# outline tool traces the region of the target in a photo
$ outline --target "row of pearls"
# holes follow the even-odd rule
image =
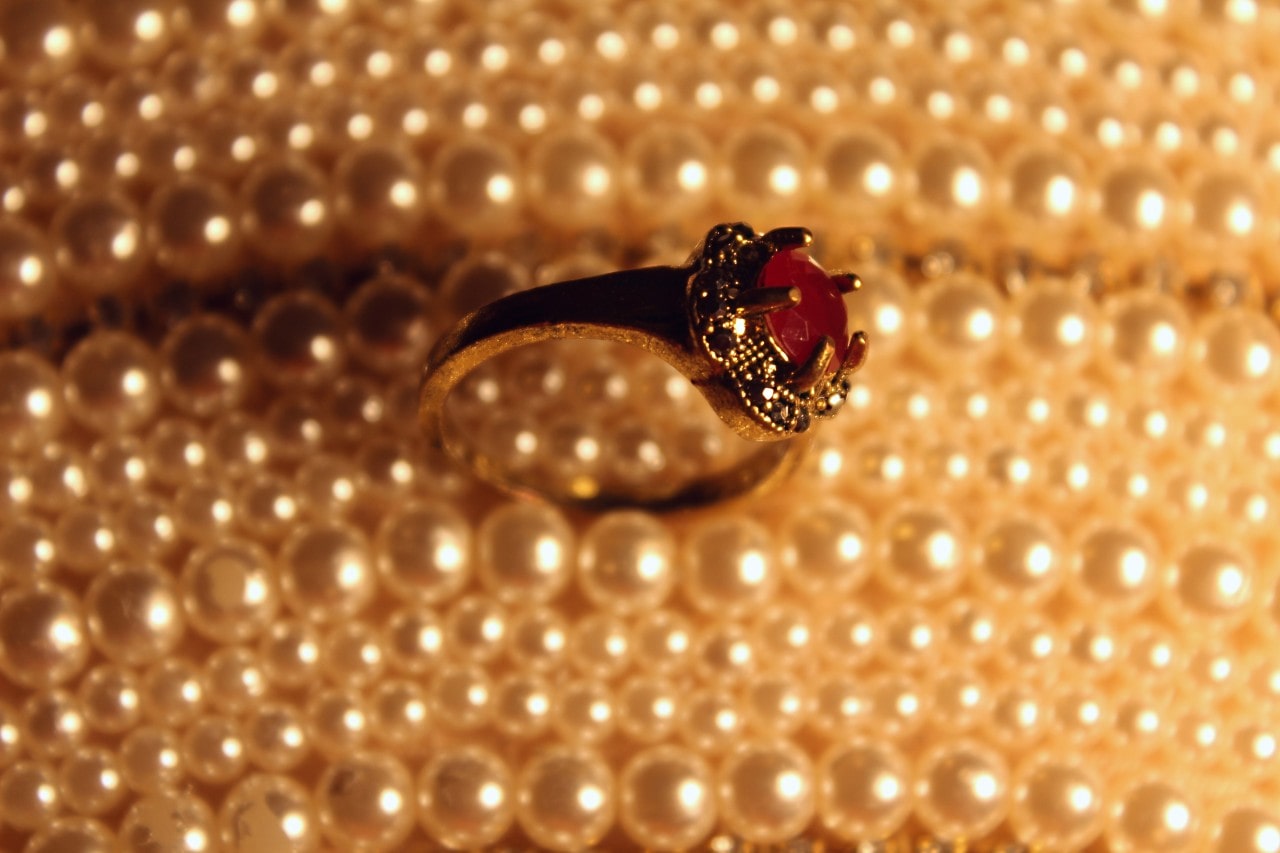
[[[845,839],[893,832],[912,813],[942,836],[979,836],[1006,820],[1022,837],[1068,848],[1105,833],[1109,844],[1142,848],[1159,835],[1193,844],[1274,826],[1274,814],[1206,793],[1222,787],[1243,799],[1265,790],[1276,756],[1274,661],[1240,657],[1227,638],[1275,634],[1275,595],[1262,533],[1237,539],[1211,533],[1265,520],[1276,499],[1270,476],[1228,514],[1201,513],[1190,538],[1122,494],[1131,482],[1079,472],[1167,436],[1170,472],[1199,459],[1212,494],[1252,445],[1220,423],[1194,423],[1193,399],[1272,398],[1277,333],[1258,313],[1238,308],[1196,324],[1173,298],[1140,291],[1095,302],[1069,285],[1035,281],[1010,304],[967,274],[943,277],[911,291],[894,272],[872,270],[851,307],[877,339],[883,371],[864,374],[799,489],[827,477],[827,499],[802,498],[784,520],[763,501],[746,514],[667,524],[639,512],[608,514],[580,529],[551,508],[503,504],[472,523],[455,507],[460,481],[414,441],[413,384],[402,380],[463,294],[384,272],[358,287],[343,306],[303,290],[267,300],[248,329],[212,313],[178,319],[156,348],[131,331],[97,330],[71,350],[58,368],[29,351],[3,355],[6,522],[0,526],[0,668],[28,697],[5,711],[0,796],[12,826],[91,834],[133,796],[118,833],[199,831],[237,841],[230,814],[276,802],[278,831],[392,848],[417,826],[439,840],[486,844],[516,825],[538,845],[570,850],[619,825],[638,844],[681,846],[720,828],[759,842],[784,840],[812,824]],[[459,389],[460,416],[476,426],[505,412],[562,410],[573,387],[589,413],[645,394],[649,441],[669,447],[673,411],[728,444],[675,375],[611,346],[584,360],[567,344],[516,353]],[[971,520],[938,499],[941,478],[967,469],[988,510],[1059,444],[1083,448],[1059,483],[1086,506],[1119,508],[1109,521],[1068,528],[1036,501]],[[1164,755],[1174,749],[1207,787],[1150,779],[1115,754]],[[184,778],[228,788],[219,818],[204,801],[170,793]],[[534,428],[533,455],[573,466],[582,443],[544,440]],[[468,809],[439,809],[440,779],[473,778]],[[947,450],[918,457],[941,462],[912,489],[910,444],[928,438]],[[329,768],[313,791],[288,776],[312,754]],[[1034,379],[1053,369],[1061,394],[995,381],[997,373]],[[540,277],[486,254],[508,285]],[[572,801],[540,791],[553,777],[583,786]],[[987,437],[1028,436],[1021,451],[999,453]],[[519,744],[559,744],[516,762],[507,751]],[[1159,403],[1126,392],[1139,369]],[[617,742],[632,744],[625,765],[596,750]],[[1015,747],[1043,756],[1024,768],[1005,757]],[[969,367],[964,381],[937,371],[958,359]],[[193,642],[215,645],[203,660],[182,654]],[[434,742],[444,732],[468,744],[455,750]],[[1242,690],[1254,698],[1254,711],[1235,711]],[[576,601],[592,607],[573,618],[560,605]],[[1089,378],[1077,393],[1063,377]]]
[[[995,225],[1009,229],[1035,255],[1057,262],[1088,246],[1121,252],[1121,260],[1149,260],[1187,242],[1186,273],[1243,272],[1255,261],[1271,264],[1277,219],[1268,206],[1274,145],[1267,133],[1254,134],[1251,113],[1225,118],[1189,95],[1137,127],[1087,86],[1057,99],[1018,89],[1031,74],[996,83],[968,74],[963,27],[946,27],[944,59],[916,56],[908,47],[925,40],[912,12],[898,9],[876,19],[885,58],[868,57],[856,92],[831,76],[747,62],[733,72],[673,62],[660,73],[620,62],[633,36],[601,21],[581,33],[560,33],[540,16],[519,31],[539,45],[591,46],[603,72],[549,87],[533,86],[514,74],[512,37],[486,29],[408,43],[373,26],[328,36],[314,52],[252,53],[222,60],[165,47],[129,66],[159,63],[155,74],[123,70],[103,87],[81,77],[60,78],[40,97],[13,92],[1,111],[10,133],[0,189],[7,218],[0,222],[0,314],[11,320],[39,315],[58,293],[88,300],[145,290],[156,277],[217,283],[253,256],[290,267],[326,252],[335,230],[363,250],[416,235],[428,219],[467,234],[511,231],[527,212],[556,211],[549,227],[578,231],[626,210],[642,220],[659,208],[667,220],[703,219],[747,207],[786,217],[804,206],[831,209],[860,227],[881,227],[886,217],[903,217],[922,245],[941,238],[970,240]],[[372,108],[338,94],[342,68],[355,82],[380,82]],[[757,112],[771,120],[721,139],[722,113]],[[688,28],[668,10],[638,17],[649,35]],[[769,40],[788,18],[767,4],[749,14]],[[699,32],[746,32],[756,25],[718,12]],[[430,98],[399,78],[447,76],[449,85]],[[135,13],[164,30],[161,4],[138,3]],[[686,117],[636,134],[664,109]],[[1117,80],[1145,79],[1137,60],[1101,64],[1135,70]],[[1189,88],[1195,69],[1174,76],[1176,93]],[[874,26],[854,21],[851,34]]]

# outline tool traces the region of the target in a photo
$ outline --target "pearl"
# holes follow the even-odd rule
[[[668,530],[651,516],[638,512],[620,512],[604,516],[586,531],[580,548],[578,581],[584,593],[597,605],[623,612],[634,612],[660,606],[670,592],[674,583],[675,545]]]
[[[310,754],[310,742],[304,716],[294,706],[278,703],[267,703],[256,707],[250,711],[243,724],[243,748],[248,759],[256,766],[272,772],[282,772],[293,768]]]
[[[1046,369],[1071,369],[1079,367],[1092,356],[1100,325],[1097,308],[1093,302],[1066,282],[1047,281],[1021,293],[1011,316],[1011,336],[1033,359],[1033,363]]]
[[[118,759],[111,751],[97,747],[83,747],[62,761],[58,774],[58,788],[67,806],[78,814],[94,816],[110,812],[123,802],[126,790]]]
[[[471,730],[485,724],[492,715],[492,691],[490,679],[483,669],[470,665],[450,664],[438,669],[431,683],[430,689],[433,717],[447,723],[450,728],[458,730]]]
[[[920,760],[916,773],[916,809],[926,826],[945,838],[975,838],[983,836],[997,825],[1004,817],[1007,806],[1008,772],[1003,758],[989,747],[977,741],[962,739],[941,744],[928,752]]]
[[[338,188],[335,204],[337,218],[358,245],[379,246],[401,239],[419,225],[426,212],[425,180],[417,159],[397,147],[379,143],[365,143],[346,152],[337,164],[334,177]]]
[[[929,207],[932,215],[956,220],[981,212],[990,206],[992,191],[992,166],[984,150],[973,143],[953,138],[941,137],[926,145],[915,157],[916,188],[921,202]]]
[[[180,726],[192,719],[203,708],[207,692],[204,674],[193,664],[179,658],[162,658],[145,671],[141,692],[142,705],[145,715],[156,723],[174,726]]]
[[[388,680],[378,684],[370,701],[370,719],[375,735],[387,745],[409,752],[417,752],[424,746],[429,730],[427,697],[424,689],[414,682],[399,680]]]
[[[322,755],[331,760],[339,760],[354,753],[365,745],[369,737],[370,726],[366,707],[361,695],[352,690],[326,687],[313,694],[305,710],[308,723],[306,730],[311,742]]]
[[[294,489],[273,475],[258,473],[240,487],[233,514],[248,533],[267,542],[273,542],[285,536],[289,531],[301,512],[299,500]]]
[[[477,575],[490,592],[503,601],[545,601],[557,596],[569,581],[575,547],[572,530],[558,512],[548,507],[528,504],[508,504],[496,510],[483,520],[477,532]]]
[[[6,676],[21,685],[31,688],[52,686],[68,680],[82,668],[88,659],[89,645],[80,604],[65,588],[42,581],[12,588],[0,596],[0,668]]]
[[[869,522],[855,506],[832,500],[795,511],[783,524],[781,536],[781,563],[787,580],[799,590],[809,593],[847,593],[859,587],[866,579],[872,567],[867,556],[871,550]]]
[[[1098,777],[1077,758],[1044,754],[1035,757],[1017,772],[1009,820],[1021,839],[1056,849],[1080,849],[1092,842],[1101,833],[1105,819],[1104,804],[1104,790]]]
[[[173,730],[144,725],[130,731],[121,742],[118,751],[122,775],[130,787],[141,793],[154,794],[173,789],[184,779],[183,755],[178,735]],[[136,811],[149,811],[141,804],[150,802],[145,798],[136,802],[122,824],[120,832],[122,837],[128,837],[135,822],[129,819]],[[204,812],[208,808],[202,800],[192,800],[192,807]],[[175,809],[174,821],[186,820]],[[152,824],[151,831],[159,836],[156,826]]]
[[[30,761],[20,761],[10,766],[0,774],[0,815],[6,823],[20,830],[33,831],[48,824],[62,808],[62,797],[52,768]]]
[[[75,197],[58,210],[51,224],[53,255],[59,274],[75,287],[92,296],[121,293],[134,288],[148,258],[144,224],[141,215],[131,202],[120,194],[96,192]]]
[[[278,607],[278,595],[267,554],[255,545],[227,541],[215,546],[198,549],[187,560],[180,579],[180,586],[184,608],[193,628],[213,640],[225,642],[243,641],[257,635],[270,624]]]
[[[1228,851],[1240,851],[1244,853],[1258,853],[1275,848],[1280,835],[1280,821],[1277,817],[1274,808],[1261,804],[1239,804],[1231,808],[1214,831],[1212,842],[1214,851],[1221,853]]]
[[[262,373],[272,382],[280,385],[316,387],[335,379],[345,361],[345,349],[342,344],[340,316],[331,303],[322,297],[306,291],[296,291],[277,296],[266,304],[254,319],[253,334],[266,369]]]
[[[746,729],[746,718],[733,695],[719,688],[703,688],[690,695],[684,706],[679,726],[682,737],[702,753],[723,753],[738,744]]]
[[[265,628],[259,643],[259,651],[264,668],[270,681],[285,687],[296,687],[308,683],[317,676],[320,657],[320,640],[318,631],[311,625],[299,621],[275,620]]]
[[[385,669],[385,660],[376,630],[371,626],[358,621],[334,626],[325,637],[321,646],[321,666],[329,678],[339,684],[357,687],[362,687],[376,683]]]
[[[818,157],[822,167],[818,173],[824,182],[820,188],[833,208],[843,214],[863,217],[878,213],[900,202],[907,190],[908,174],[901,149],[892,138],[870,127],[839,131],[824,142]]]
[[[148,475],[148,468],[142,443],[136,436],[130,435],[104,436],[95,443],[90,452],[91,477],[98,493],[111,502],[121,502],[145,488]]]
[[[298,158],[262,159],[250,172],[240,190],[241,229],[250,247],[270,262],[287,267],[296,266],[318,255],[331,235],[335,217],[326,179],[313,167]]]
[[[776,590],[778,579],[772,536],[761,524],[745,517],[726,517],[705,522],[692,531],[685,546],[685,594],[694,605],[705,612],[714,612],[724,615],[742,614],[764,603]]]
[[[87,725],[77,699],[61,689],[36,693],[23,704],[21,711],[23,727],[25,734],[24,743],[30,753],[37,757],[48,759],[60,758],[75,751],[81,747],[86,734]]]
[[[268,686],[265,672],[259,657],[252,651],[244,647],[228,646],[215,651],[205,663],[205,679],[208,694],[216,707],[229,714],[238,714],[262,701],[266,694]]]
[[[357,529],[335,520],[302,524],[281,546],[279,557],[280,584],[284,603],[302,618],[318,621],[326,621],[350,616],[364,608],[375,592],[372,560],[365,537]]]
[[[991,355],[1006,326],[1005,316],[1006,308],[991,288],[975,277],[961,274],[929,285],[920,295],[924,333],[918,339],[922,354],[934,361],[943,362],[958,358],[970,361],[979,361]]]
[[[751,842],[762,844],[776,844],[795,836],[810,822],[815,810],[814,776],[811,761],[803,751],[786,740],[748,740],[739,744],[724,760],[716,777],[721,818],[729,829]]]
[[[586,617],[578,622],[570,636],[568,650],[570,660],[584,675],[603,678],[613,677],[623,671],[630,662],[632,655],[632,645],[628,623],[620,618],[606,612],[600,612]]]
[[[184,632],[184,618],[176,586],[171,578],[153,565],[124,563],[116,565],[96,576],[85,599],[86,620],[91,638],[98,649],[116,662],[128,665],[144,664],[158,659],[174,647]]]
[[[558,611],[549,607],[536,606],[515,615],[511,618],[507,652],[522,671],[547,671],[557,667],[563,663],[567,642],[567,621]]]
[[[1194,804],[1185,794],[1172,784],[1157,780],[1140,780],[1125,787],[1111,809],[1110,820],[1105,837],[1108,846],[1120,851],[1147,849],[1158,847],[1168,850],[1195,849],[1200,835],[1199,816]]]
[[[819,815],[825,828],[839,837],[851,842],[889,837],[902,825],[911,812],[911,771],[905,758],[894,746],[857,735],[828,749],[819,760],[816,775]]]
[[[1191,334],[1185,309],[1169,295],[1141,288],[1108,300],[1105,311],[1107,320],[1102,333],[1102,345],[1114,357],[1108,361],[1127,377],[1141,377],[1143,381],[1157,381],[1171,377],[1180,371]]]
[[[431,167],[430,197],[435,209],[449,218],[454,227],[467,232],[506,228],[524,202],[524,178],[518,171],[518,164],[511,152],[501,145],[478,136],[470,136],[446,143],[437,153]]]
[[[168,791],[144,797],[136,801],[125,814],[118,832],[118,849],[124,853],[141,853],[155,846],[178,853],[199,853],[216,846],[218,835],[214,816],[210,807],[193,794]]]
[[[97,331],[81,341],[65,358],[61,372],[67,410],[75,420],[91,430],[107,433],[134,433],[156,414],[161,400],[159,370],[153,353],[140,340],[126,333],[114,331]]]
[[[1176,194],[1176,182],[1163,168],[1150,163],[1130,162],[1113,167],[1101,181],[1099,210],[1108,222],[1123,234],[1137,237],[1154,235],[1169,227],[1178,217],[1180,200]]]
[[[301,852],[315,850],[320,842],[319,821],[311,795],[302,785],[288,777],[262,774],[250,776],[237,784],[226,796],[219,811],[218,824],[221,842],[228,849],[261,853],[270,850]]]
[[[1060,581],[1063,570],[1063,547],[1060,535],[1043,521],[1030,516],[1015,515],[997,521],[980,537],[977,563],[999,593],[1012,595],[1026,601],[1041,600],[1053,592]]]
[[[1267,318],[1246,308],[1233,308],[1215,314],[1204,326],[1191,356],[1203,379],[1216,390],[1228,386],[1233,392],[1257,395],[1273,388],[1280,374],[1280,367],[1275,364],[1280,353],[1280,335]]]
[[[580,227],[592,224],[609,215],[617,200],[619,167],[617,153],[603,137],[588,129],[571,129],[550,133],[539,140],[529,154],[528,197],[534,212],[547,211],[551,227],[566,228]]]
[[[133,671],[108,664],[93,667],[81,680],[76,694],[87,725],[95,731],[111,734],[119,734],[137,725],[141,719],[141,696],[139,679]]]
[[[570,850],[596,843],[607,831],[614,820],[616,807],[615,782],[607,764],[592,750],[581,747],[558,746],[547,749],[528,762],[521,770],[516,783],[517,816],[521,827],[537,845],[552,850]]]
[[[882,522],[879,537],[882,557],[880,578],[895,589],[914,597],[927,598],[935,597],[955,587],[963,577],[965,544],[963,532],[958,523],[941,509],[922,506],[905,506]]]
[[[51,247],[43,233],[24,220],[5,215],[0,221],[0,317],[9,320],[35,316],[49,304],[57,289],[57,275]]]
[[[726,184],[723,201],[736,209],[757,209],[774,216],[794,211],[808,192],[811,155],[803,141],[791,131],[778,125],[760,123],[753,127],[733,133],[725,144],[721,155],[727,167]]]
[[[1185,619],[1194,618],[1197,622],[1232,623],[1244,617],[1251,598],[1254,573],[1252,562],[1235,548],[1212,542],[1203,542],[1187,548],[1174,562],[1169,575],[1169,603],[1176,614]]]
[[[704,840],[714,827],[716,813],[712,801],[714,791],[710,769],[701,758],[680,747],[667,745],[646,749],[631,759],[619,777],[619,820],[631,839],[640,846],[672,849],[694,847]]]
[[[390,588],[405,601],[436,602],[444,601],[456,596],[469,579],[471,560],[471,530],[465,519],[455,510],[443,504],[415,502],[396,510],[381,525],[375,544],[379,572]]]
[[[220,716],[203,716],[195,720],[185,731],[182,739],[183,761],[189,773],[198,780],[212,784],[226,784],[242,774],[248,764],[239,723]]]
[[[558,691],[552,706],[551,722],[558,735],[566,741],[588,744],[598,743],[612,734],[615,728],[615,697],[607,685],[602,682],[590,679],[579,679],[570,682]]]
[[[417,796],[418,818],[424,829],[442,843],[459,848],[478,848],[493,844],[506,832],[514,819],[515,803],[513,784],[508,766],[498,755],[478,746],[444,747],[435,753],[417,776]]]
[[[653,218],[655,211],[661,210],[663,219],[672,219],[693,215],[704,209],[718,185],[717,160],[710,144],[697,126],[656,122],[645,127],[628,142],[621,166],[622,197],[635,214],[646,219]]]
[[[384,631],[384,646],[388,663],[399,670],[411,674],[421,674],[440,663],[444,640],[444,631],[439,617],[434,611],[425,609],[402,609],[394,613],[387,619]]]
[[[419,283],[409,277],[392,274],[381,274],[367,280],[346,303],[343,312],[347,332],[346,343],[352,355],[363,364],[375,370],[389,374],[421,364],[433,339],[433,329],[429,317],[427,297]]]
[[[170,401],[186,412],[202,418],[239,408],[253,387],[253,373],[247,336],[238,326],[215,315],[198,315],[179,325],[168,335],[160,352],[162,385]]]
[[[259,652],[269,680],[286,688],[307,684],[319,674],[320,652],[320,634],[313,626],[300,621],[275,620],[265,628],[259,643]]]
[[[232,272],[241,259],[242,243],[238,211],[230,194],[221,185],[199,178],[182,176],[164,185],[152,195],[146,211],[146,241],[153,247],[155,260],[166,273],[198,283],[214,281]]]

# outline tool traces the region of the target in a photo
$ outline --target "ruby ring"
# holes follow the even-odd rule
[[[815,421],[836,414],[849,393],[850,376],[864,361],[868,343],[863,332],[849,333],[844,295],[859,288],[858,276],[846,273],[827,274],[807,253],[813,237],[806,228],[778,228],[759,235],[745,223],[712,227],[686,265],[647,267],[547,285],[504,297],[468,315],[440,340],[429,357],[421,388],[419,419],[430,441],[473,468],[480,477],[511,492],[537,494],[560,503],[595,509],[629,505],[661,510],[711,503],[767,488],[792,470]],[[576,482],[567,490],[504,469],[448,428],[443,408],[450,391],[478,365],[513,348],[541,341],[576,337],[620,341],[644,348],[669,362],[696,386],[721,418],[744,438],[769,444],[731,468],[649,492],[615,489],[602,482]]]

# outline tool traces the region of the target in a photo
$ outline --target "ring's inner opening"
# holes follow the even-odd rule
[[[446,435],[484,456],[511,477],[542,492],[590,499],[602,494],[653,495],[674,492],[682,483],[733,467],[753,448],[723,423],[689,380],[661,359],[635,346],[606,341],[559,340],[530,344],[487,361],[471,373],[451,393],[446,404]]]

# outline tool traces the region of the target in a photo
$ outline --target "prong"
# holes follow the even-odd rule
[[[841,293],[850,293],[858,291],[862,286],[862,281],[857,274],[850,272],[842,272],[834,275],[833,277]]]
[[[813,241],[813,233],[806,227],[784,227],[770,230],[764,234],[763,240],[778,249],[803,248],[810,246]]]
[[[868,348],[868,340],[864,331],[856,331],[851,337],[846,355],[840,367],[840,372],[851,372],[857,369],[864,362]]]
[[[835,344],[833,338],[824,335],[818,342],[813,351],[805,363],[800,366],[792,380],[795,390],[803,392],[814,388],[822,381],[835,354]]]
[[[740,314],[751,316],[765,314],[799,305],[801,294],[799,287],[790,287],[777,287],[755,288],[740,292],[735,303]]]

